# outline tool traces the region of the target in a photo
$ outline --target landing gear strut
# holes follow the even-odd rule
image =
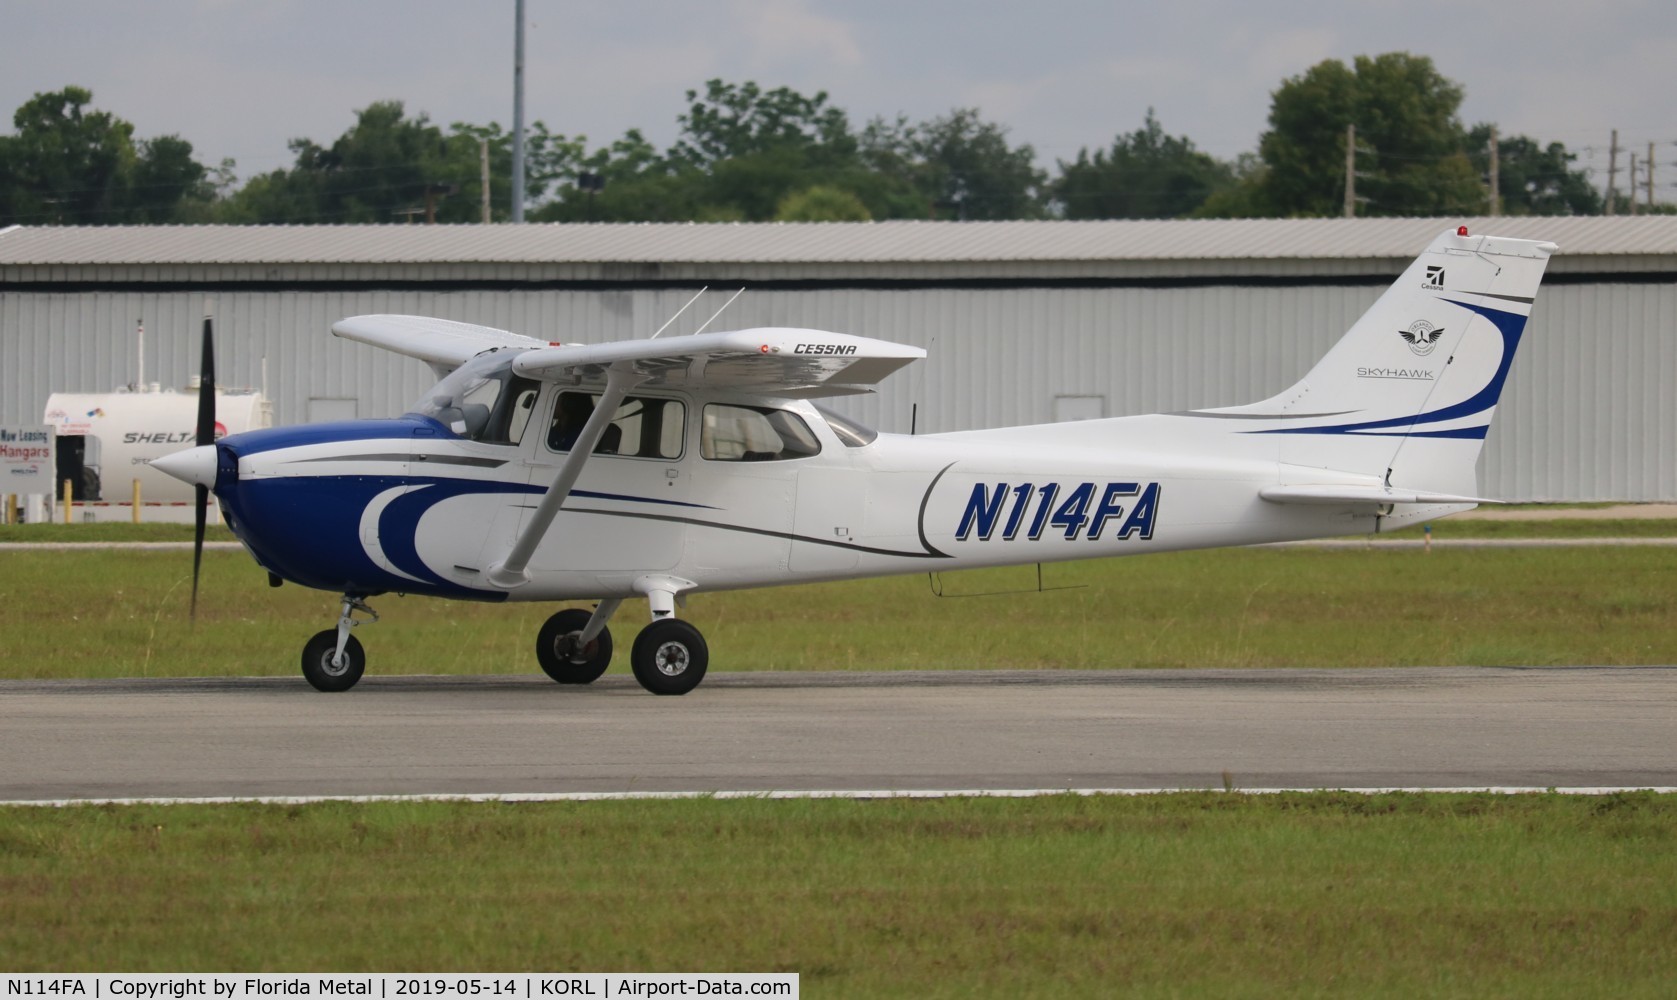
[[[336,628],[320,631],[305,644],[302,656],[302,671],[306,680],[320,692],[339,692],[348,690],[358,682],[365,670],[366,658],[362,645],[349,631],[357,625],[375,623],[379,616],[365,602],[363,598],[345,594],[343,600],[342,611]],[[357,611],[369,616],[368,622],[356,621],[352,615]]]

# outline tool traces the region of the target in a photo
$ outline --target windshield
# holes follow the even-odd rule
[[[878,436],[878,432],[853,420],[823,406],[816,404],[815,408],[840,440],[846,447],[857,448],[871,444]]]
[[[493,352],[472,359],[442,380],[413,405],[409,412],[436,420],[461,437],[486,443],[517,444],[521,439],[539,394],[539,383],[515,375],[511,369],[515,355],[511,352]]]

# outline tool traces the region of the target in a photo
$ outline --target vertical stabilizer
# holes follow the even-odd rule
[[[1391,487],[1451,494],[1475,494],[1475,466],[1554,243],[1465,235],[1457,231],[1439,236],[1298,384],[1271,399],[1250,406],[1198,412],[1237,415],[1272,425],[1252,428],[1248,433],[1273,436],[1280,465],[1376,477]]]

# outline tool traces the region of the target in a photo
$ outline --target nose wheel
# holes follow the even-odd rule
[[[327,629],[318,633],[305,645],[302,656],[302,673],[311,686],[322,692],[341,692],[353,687],[363,675],[367,663],[363,645],[353,636],[348,637],[340,657],[337,652],[338,637],[336,629]]]
[[[304,647],[301,664],[303,675],[310,685],[322,692],[339,692],[348,690],[360,680],[365,670],[366,658],[363,646],[349,631],[356,626],[376,622],[379,616],[359,597],[344,595],[342,611],[336,628],[324,630],[314,635]],[[358,611],[369,616],[368,621],[356,621],[352,615]]]

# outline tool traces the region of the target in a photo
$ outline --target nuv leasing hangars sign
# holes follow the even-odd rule
[[[55,469],[54,462],[54,433],[49,425],[0,425],[0,493],[51,493]]]

